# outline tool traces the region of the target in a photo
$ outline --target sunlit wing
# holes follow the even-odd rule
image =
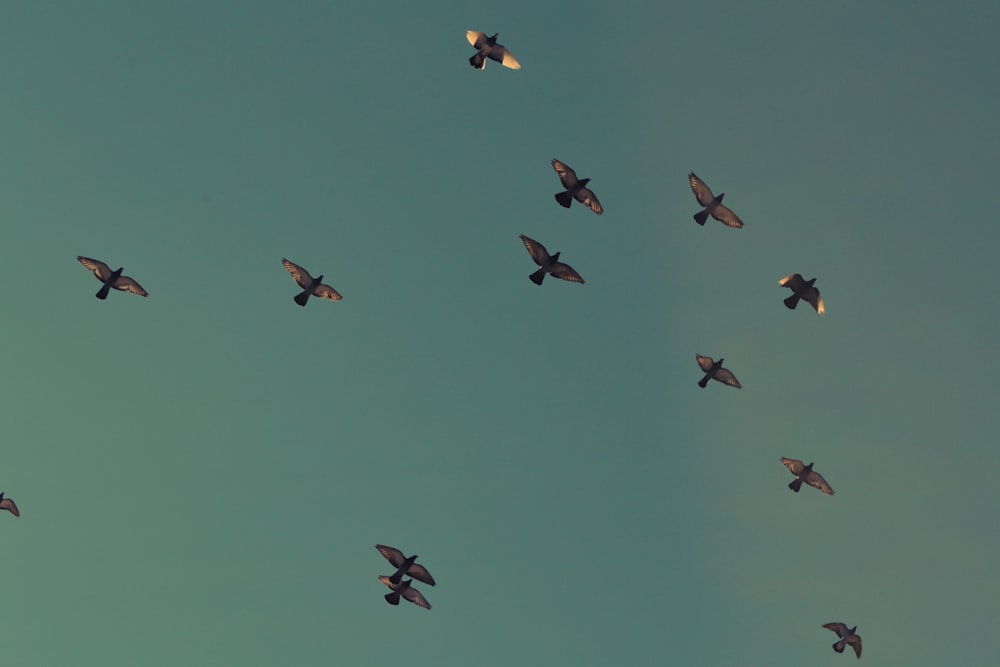
[[[5,498],[2,500],[0,500],[0,510],[4,510],[8,511],[16,517],[19,517],[20,515],[19,511],[14,501],[9,498]]]
[[[735,388],[743,388],[740,383],[732,373],[732,372],[725,368],[719,368],[715,375],[714,379]]]
[[[555,262],[550,269],[550,274],[554,277],[564,280],[583,284],[586,281],[570,266],[561,262]]]
[[[375,545],[375,547],[384,558],[397,569],[405,562],[406,558],[404,554],[399,550],[385,545]],[[385,577],[383,583],[389,585],[388,581],[389,577]],[[380,577],[380,581],[382,581],[383,577]]]
[[[603,209],[599,201],[592,191],[587,188],[583,188],[575,194],[575,198],[589,208],[598,215],[603,214]]]
[[[802,461],[783,457],[782,456],[781,461],[788,469],[792,474],[797,476],[804,469],[804,465]]]
[[[415,604],[426,609],[430,610],[431,606],[424,596],[417,590],[411,587],[407,587],[402,593],[402,597]]]
[[[305,288],[309,286],[312,281],[311,275],[302,267],[288,260],[283,258],[281,263],[292,276],[299,286]]]
[[[734,214],[732,210],[720,203],[716,207],[711,213],[712,217],[730,227],[737,228],[742,228],[744,225],[740,218]]]
[[[468,30],[467,33],[467,39],[470,44],[478,49],[480,48],[480,41],[485,42],[486,38],[486,35],[480,31]]]
[[[334,301],[338,301],[342,299],[342,295],[329,285],[321,284],[314,289],[312,294],[317,297],[328,299]]]
[[[845,640],[847,644],[851,645],[855,652],[858,659],[861,657],[862,647],[861,637],[856,634],[851,636]]]
[[[801,275],[796,273],[785,277],[779,280],[779,285],[792,289],[793,291],[801,287],[801,286],[804,281]]]
[[[829,495],[834,495],[834,491],[820,474],[814,471],[811,471],[805,480],[807,484],[816,488]]]
[[[494,60],[501,63],[504,66],[511,69],[518,70],[521,68],[519,63],[506,47],[498,45],[490,50],[489,57]]]
[[[694,172],[689,172],[689,184],[698,202],[703,206],[708,206],[714,198],[712,191]]]
[[[105,280],[111,275],[112,271],[104,262],[90,258],[79,256],[77,258],[80,263],[94,273],[97,278],[103,282]]]
[[[819,292],[816,288],[813,288],[801,297],[808,303],[821,315],[825,313],[825,307],[821,296]]]
[[[133,279],[127,276],[120,276],[115,282],[113,286],[116,290],[127,291],[133,294],[144,297],[148,296],[147,292]]]
[[[564,187],[569,188],[573,186],[578,180],[574,170],[563,163],[555,159],[553,159],[551,163],[554,169],[559,176]]]
[[[710,357],[699,355],[696,354],[696,359],[699,366],[702,370],[707,372],[711,368],[715,361]]]
[[[542,244],[524,235],[520,235],[520,237],[530,255],[537,265],[542,266],[549,258],[549,253]]]
[[[840,637],[846,635],[848,628],[844,623],[831,622],[833,623],[827,623],[822,625],[823,628],[830,630],[834,632]]]

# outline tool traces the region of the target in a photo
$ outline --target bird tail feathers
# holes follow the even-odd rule
[[[400,600],[400,595],[398,592],[394,592],[385,595],[384,597],[387,602],[392,605],[398,605]]]
[[[693,216],[694,220],[700,225],[704,225],[709,217],[709,213],[707,209],[701,211]]]
[[[103,300],[107,298],[110,289],[110,285],[104,284],[96,294],[96,298]]]
[[[834,651],[838,653],[843,653],[845,649],[846,643],[844,640],[840,640],[832,645]]]
[[[304,291],[294,297],[294,301],[299,305],[304,307],[308,300],[310,295],[308,291]]]
[[[482,52],[478,52],[469,59],[470,65],[474,68],[481,70],[485,69],[485,57]]]
[[[700,381],[699,379],[698,385],[702,388],[706,388],[708,383],[710,379],[710,375],[705,375]]]
[[[544,269],[540,269],[530,275],[529,277],[531,281],[540,286],[542,283],[545,276],[545,272]]]
[[[801,297],[793,294],[793,295],[783,300],[787,308],[791,309],[795,309]]]
[[[556,201],[562,206],[566,208],[570,208],[573,198],[569,191],[565,191],[555,195]]]
[[[803,479],[796,479],[789,483],[788,487],[794,492],[798,493],[801,487]]]

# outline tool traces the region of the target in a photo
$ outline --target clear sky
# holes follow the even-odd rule
[[[921,666],[996,665],[1000,545],[993,471],[1000,467],[994,196],[1000,140],[996,2],[716,2],[631,5],[605,2],[18,2],[0,1],[0,239],[4,321],[1,357],[0,487],[21,506],[21,519],[1,515],[0,651],[4,664],[31,667],[111,665],[480,665],[844,665],[823,622],[858,624],[867,664]],[[439,584],[419,587],[434,609],[386,605],[377,575],[392,573],[375,543],[418,554]],[[517,236],[523,233],[562,253],[588,283],[529,282],[534,266]],[[685,176],[695,170],[747,224],[741,231],[692,221],[697,208]],[[589,178],[606,214],[557,206],[553,157]],[[470,68],[466,29],[498,32],[524,69]],[[104,303],[77,254],[101,259],[142,283],[149,299],[115,291]],[[326,278],[345,298],[297,307],[283,256]],[[785,309],[778,279],[795,272],[817,279],[828,313]],[[781,455],[813,462],[837,493],[791,492]],[[745,388],[699,387],[695,353],[724,358]]]

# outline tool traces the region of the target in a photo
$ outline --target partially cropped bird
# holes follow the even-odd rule
[[[426,609],[431,609],[431,605],[419,591],[411,586],[412,580],[408,579],[397,583],[391,582],[391,576],[379,576],[379,581],[389,587],[392,592],[384,596],[387,602],[392,605],[398,605],[400,596],[415,604]]]
[[[735,388],[742,388],[742,386],[733,374],[727,369],[722,367],[723,359],[716,361],[709,357],[696,354],[696,359],[699,366],[707,374],[697,383],[701,388],[705,388],[710,380],[714,379]]]
[[[812,470],[814,464],[811,462],[807,465],[798,460],[782,457],[780,460],[796,478],[788,485],[791,490],[798,493],[803,482],[820,490],[829,495],[834,495],[834,491],[826,481],[819,473]]]
[[[502,45],[497,43],[498,32],[489,37],[483,32],[468,30],[467,39],[471,45],[477,49],[477,53],[469,59],[470,65],[475,68],[481,70],[485,68],[486,58],[491,59],[510,69],[519,70],[521,66],[511,53]]]
[[[603,214],[603,209],[595,194],[585,186],[590,182],[590,178],[578,179],[574,170],[567,165],[553,158],[551,163],[566,191],[555,194],[556,201],[565,208],[570,208],[573,198],[591,209],[595,213],[599,215]]]
[[[740,218],[722,203],[725,193],[714,196],[711,190],[694,172],[689,172],[689,179],[690,186],[698,202],[704,209],[693,216],[698,225],[704,225],[710,215],[717,220],[730,227],[737,228],[743,228],[743,223]]]
[[[785,277],[779,280],[779,285],[790,289],[794,294],[784,299],[784,303],[788,309],[795,309],[800,299],[804,300],[812,306],[821,316],[825,311],[824,303],[819,291],[814,285],[816,278],[805,281],[801,274],[796,273]]]
[[[286,259],[282,259],[282,263],[286,269],[292,276],[298,285],[304,290],[293,298],[297,304],[304,307],[311,296],[337,301],[342,299],[342,295],[329,285],[322,284],[323,276],[314,278],[303,268]]]
[[[834,651],[838,653],[843,653],[846,645],[851,645],[858,659],[860,659],[862,650],[862,641],[860,636],[856,633],[857,625],[849,629],[844,623],[834,622],[823,624],[822,627],[830,630],[836,633],[840,639],[833,644]]]
[[[417,580],[430,585],[434,586],[436,582],[424,566],[416,563],[417,555],[406,557],[403,552],[395,548],[383,545],[375,545],[375,547],[384,558],[392,565],[397,568],[396,572],[389,578],[392,583],[399,583],[404,575],[408,575]]]
[[[104,284],[95,295],[98,299],[105,299],[109,293],[110,288],[129,292],[146,298],[147,292],[135,280],[127,276],[122,276],[123,267],[112,271],[108,265],[101,261],[81,256],[77,256],[78,261],[88,269],[92,271],[96,278]]]
[[[4,510],[8,511],[16,517],[20,516],[17,506],[12,499],[4,497],[4,493],[0,491],[0,510]]]
[[[541,285],[546,273],[563,280],[584,284],[584,279],[569,265],[558,261],[561,253],[560,251],[551,256],[542,244],[522,234],[520,237],[531,257],[540,268],[528,277],[537,285]]]

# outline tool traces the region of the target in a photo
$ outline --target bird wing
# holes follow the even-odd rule
[[[386,575],[382,575],[378,577],[379,581],[391,589],[395,590],[398,586],[398,584],[395,584],[391,581],[391,577]]]
[[[300,287],[306,288],[312,283],[312,277],[304,268],[288,260],[283,258],[282,263],[283,265]]]
[[[726,225],[733,228],[742,228],[744,225],[740,218],[733,213],[733,211],[724,205],[719,203],[711,213],[712,217]]]
[[[834,491],[820,474],[814,471],[811,471],[805,480],[807,484],[816,488],[829,495],[834,495]]]
[[[497,44],[490,48],[487,54],[488,57],[493,60],[499,62],[504,66],[511,69],[519,70],[521,66],[514,56],[506,48],[499,44]]]
[[[787,287],[795,292],[800,289],[804,281],[802,275],[797,273],[785,277],[779,280],[779,286]]]
[[[414,562],[407,571],[407,575],[424,583],[434,586],[436,583],[431,575],[424,566]]]
[[[149,295],[135,280],[127,276],[120,276],[116,280],[113,286],[116,290],[126,291],[139,296],[145,297]]]
[[[845,639],[847,644],[851,645],[855,652],[858,659],[860,659],[862,650],[862,642],[860,636],[855,634]]]
[[[714,377],[714,379],[736,388],[743,388],[740,383],[732,373],[732,372],[725,368],[719,368]]]
[[[486,39],[486,35],[480,31],[468,30],[466,35],[469,44],[478,49],[481,49],[481,44],[485,43]]]
[[[397,568],[401,566],[406,559],[406,556],[399,550],[389,546],[376,544],[375,547],[384,558],[392,565]]]
[[[707,206],[713,201],[714,196],[711,190],[694,172],[689,172],[689,180],[690,186],[698,202],[703,206]]]
[[[573,186],[578,180],[574,170],[567,165],[555,159],[554,158],[551,162],[553,168],[559,176],[564,187],[569,188]]]
[[[407,600],[419,606],[429,610],[431,609],[431,605],[426,599],[418,590],[413,588],[411,586],[403,590],[401,594]]]
[[[103,282],[105,280],[110,276],[112,272],[108,265],[101,261],[94,259],[81,256],[76,257],[80,263],[93,272],[96,277]]]
[[[520,237],[524,244],[528,252],[537,265],[542,266],[549,258],[549,253],[542,244],[522,234]]]
[[[699,366],[703,371],[709,371],[714,363],[714,360],[710,357],[708,357],[696,354],[696,359]]]
[[[320,284],[313,290],[312,294],[318,297],[328,299],[334,301],[338,301],[342,299],[342,295],[329,285],[324,284]]]
[[[583,187],[574,196],[577,201],[579,201],[589,208],[598,215],[603,214],[603,209],[598,199],[590,189]]]
[[[19,511],[14,501],[9,498],[5,498],[0,501],[0,510],[7,510],[16,517],[19,517],[20,515]]]
[[[834,622],[822,624],[822,627],[832,631],[836,633],[839,637],[843,637],[846,635],[848,628],[844,623]]]
[[[584,284],[584,280],[570,265],[560,262],[554,262],[549,271],[552,276],[564,280]]]
[[[782,456],[781,461],[788,469],[792,474],[797,476],[804,469],[804,465],[802,461],[783,457]]]
[[[820,315],[824,314],[825,310],[824,304],[821,296],[818,290],[814,287],[801,296],[802,298],[814,308]]]

